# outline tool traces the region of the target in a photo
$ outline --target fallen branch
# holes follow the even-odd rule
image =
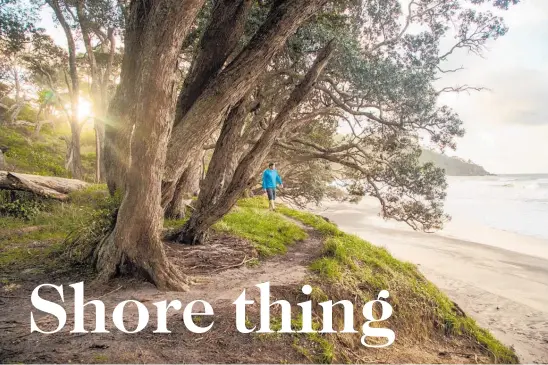
[[[82,189],[88,186],[86,182],[79,180],[55,177],[21,174],[12,172],[0,171],[0,190],[13,190],[31,192],[37,195],[63,201],[68,200],[68,193]]]

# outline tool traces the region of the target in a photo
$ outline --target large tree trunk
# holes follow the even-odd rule
[[[213,9],[210,21],[201,39],[196,53],[179,95],[175,117],[175,126],[181,123],[194,102],[198,99],[208,83],[218,75],[227,59],[234,50],[244,32],[246,20],[253,1],[247,0],[221,0],[216,3]],[[180,172],[175,178],[177,180],[167,181],[163,186],[163,200],[171,205],[177,205],[179,201],[177,192],[181,190],[182,175],[189,167],[202,151],[200,144],[196,144],[193,149],[189,149],[189,154],[185,156],[185,161],[181,161]]]
[[[172,197],[177,182],[193,156],[201,150],[210,136],[231,107],[235,104],[255,86],[258,78],[267,68],[272,58],[283,46],[290,35],[294,33],[298,26],[321,8],[328,0],[282,0],[273,2],[272,8],[267,18],[250,42],[242,52],[214,78],[207,83],[201,94],[175,126],[169,143],[164,178],[164,194]]]
[[[69,199],[69,193],[85,188],[89,184],[79,180],[62,178],[15,173],[13,172],[0,171],[0,190],[13,190],[30,192],[40,196],[64,201]]]
[[[83,175],[82,163],[81,158],[81,145],[80,141],[81,133],[81,126],[77,121],[73,121],[75,122],[70,123],[71,129],[71,137],[68,143],[67,150],[66,167],[71,173],[73,178],[78,179],[82,179]]]
[[[78,21],[81,30],[87,57],[90,68],[91,84],[91,96],[94,114],[94,127],[96,139],[96,165],[95,178],[96,182],[102,182],[104,175],[104,170],[103,155],[105,134],[104,125],[104,121],[107,113],[108,103],[108,90],[114,57],[115,49],[115,43],[114,30],[109,28],[107,36],[104,41],[109,43],[109,55],[105,69],[104,75],[97,62],[91,40],[92,36],[91,24],[86,15],[84,0],[78,0],[75,2],[77,13]]]
[[[178,98],[175,123],[179,123],[202,92],[209,81],[218,74],[225,62],[236,46],[244,32],[244,29],[248,14],[253,2],[252,0],[221,0],[217,1],[213,9],[210,21],[200,41],[197,52],[194,58]]]
[[[200,156],[192,162],[182,175],[178,182],[176,190],[173,198],[165,208],[165,217],[175,219],[180,219],[184,217],[186,212],[186,208],[190,200],[200,192],[200,184],[202,179],[203,169],[203,156],[206,151],[202,151]],[[161,205],[164,206],[165,202]]]
[[[160,237],[163,215],[161,204],[161,182],[167,145],[174,116],[177,60],[182,44],[204,0],[167,0],[161,1],[145,0],[132,2],[127,26],[125,54],[122,69],[122,79],[111,107],[111,118],[115,124],[115,134],[119,135],[122,130],[133,131],[131,138],[124,139],[123,143],[130,142],[122,151],[129,151],[129,156],[118,156],[121,160],[110,166],[115,168],[126,163],[125,179],[116,181],[117,187],[124,190],[124,197],[118,212],[115,226],[112,233],[101,242],[96,252],[96,265],[101,279],[107,279],[118,273],[129,270],[140,273],[162,289],[185,290],[187,279],[168,262]],[[117,151],[109,156],[117,158]]]
[[[105,121],[108,113],[108,109],[110,101],[110,94],[109,89],[111,85],[111,76],[114,63],[114,59],[116,51],[115,34],[113,28],[109,28],[107,36],[109,41],[109,55],[105,69],[100,78],[99,99],[99,107],[100,113],[95,117],[96,148],[99,152],[96,156],[96,179],[98,182],[102,182],[106,180],[105,154]]]
[[[57,0],[46,0],[54,12],[63,29],[67,40],[69,57],[69,62],[70,84],[67,80],[71,102],[71,111],[69,119],[72,141],[68,144],[67,157],[67,167],[72,172],[72,176],[78,179],[82,178],[82,170],[80,150],[80,141],[81,125],[78,119],[79,95],[79,79],[77,66],[76,47],[71,27],[65,18],[61,3]]]
[[[197,217],[203,217],[208,208],[216,204],[219,197],[221,197],[232,177],[234,170],[234,159],[237,152],[238,145],[248,112],[249,102],[249,97],[245,97],[238,104],[234,106],[225,120],[213,154],[194,209],[191,219],[196,220]],[[207,230],[202,230],[199,235],[191,234],[189,240],[184,237],[178,238],[179,241],[195,244],[202,243],[206,238]]]
[[[231,126],[237,126],[239,123],[225,123],[215,149],[206,181],[210,175],[218,179],[213,179],[213,184],[204,186],[198,199],[197,207],[177,237],[177,241],[190,244],[201,244],[206,237],[208,229],[230,210],[245,190],[251,187],[253,183],[253,177],[257,174],[262,163],[276,139],[282,132],[291,119],[292,114],[309,93],[329,60],[334,50],[334,43],[332,40],[318,55],[315,62],[302,80],[295,88],[287,101],[263,134],[238,165],[231,179],[220,195],[220,177],[224,172],[223,168],[236,151],[233,147],[237,138],[235,133]],[[218,171],[211,171],[214,167]]]

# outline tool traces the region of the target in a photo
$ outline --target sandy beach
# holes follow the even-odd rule
[[[548,363],[548,240],[513,233],[485,227],[468,222],[453,221],[441,232],[429,234],[417,232],[398,222],[385,221],[378,217],[378,208],[375,201],[366,199],[358,204],[342,203],[326,203],[313,211],[334,221],[341,229],[358,235],[374,244],[385,247],[396,257],[417,264],[423,273],[481,325],[489,330],[504,343],[514,347],[522,363]]]

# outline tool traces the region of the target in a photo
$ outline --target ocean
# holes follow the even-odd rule
[[[505,175],[474,177],[448,177],[449,184],[445,206],[445,211],[452,216],[454,220],[461,222],[468,222],[485,226],[496,229],[548,240],[548,174],[521,174],[519,175]]]

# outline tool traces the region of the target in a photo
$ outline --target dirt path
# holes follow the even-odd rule
[[[322,240],[319,234],[308,228],[303,226],[307,230],[308,238],[289,247],[286,254],[278,255],[261,262],[257,265],[246,265],[221,271],[216,270],[208,271],[194,277],[195,283],[188,292],[161,292],[151,286],[145,288],[127,289],[118,291],[101,299],[106,303],[111,300],[116,303],[131,297],[136,298],[145,303],[171,298],[180,300],[184,303],[200,299],[207,301],[211,304],[223,301],[234,301],[245,288],[252,294],[257,294],[258,290],[255,285],[269,281],[272,286],[288,286],[302,283],[308,273],[308,266],[316,258],[320,256],[322,247]],[[182,250],[187,254],[197,249],[183,245]],[[239,263],[247,260],[245,256]]]
[[[208,245],[193,247],[178,245],[167,245],[168,256],[194,275],[196,282],[188,292],[160,292],[152,285],[139,281],[123,278],[101,287],[85,285],[85,302],[99,298],[105,305],[107,333],[68,333],[74,328],[73,291],[68,285],[84,280],[69,274],[59,275],[48,273],[47,277],[27,279],[21,287],[1,296],[5,291],[0,290],[0,363],[16,362],[21,363],[311,363],[325,362],[325,351],[333,357],[333,346],[337,345],[339,357],[332,358],[335,362],[362,363],[456,363],[487,362],[488,358],[477,354],[477,349],[467,341],[458,340],[448,342],[446,338],[433,336],[429,341],[417,341],[414,336],[401,336],[391,350],[363,348],[348,337],[331,336],[329,343],[322,336],[323,345],[302,334],[280,334],[242,333],[236,329],[234,300],[246,289],[246,299],[256,303],[246,306],[246,327],[259,326],[259,290],[254,285],[270,281],[270,301],[283,299],[292,303],[292,309],[304,298],[299,286],[307,282],[309,264],[321,255],[323,246],[321,235],[307,228],[308,238],[289,247],[287,253],[256,263],[256,252],[248,242],[233,237],[220,235],[212,238]],[[53,334],[30,333],[30,314],[33,310],[38,327],[49,332],[59,324],[56,318],[42,314],[31,307],[30,294],[35,287],[46,282],[64,286],[64,303],[67,319],[64,329]],[[167,324],[170,334],[153,333],[157,327],[157,311],[154,302],[180,300],[184,308],[189,302],[199,299],[209,302],[214,310],[214,316],[194,316],[193,321],[200,327],[214,326],[202,335],[190,332],[183,321],[183,310],[168,310]],[[149,312],[148,326],[137,334],[126,334],[115,328],[112,321],[112,311],[117,304],[127,300],[135,300],[144,304]],[[137,327],[139,317],[135,305],[126,305],[124,312],[124,326],[131,331]],[[92,331],[95,327],[95,307],[85,307],[85,328]],[[59,303],[59,296],[53,289],[40,291],[41,297]],[[271,307],[271,319],[279,317],[279,306]],[[200,311],[199,305],[193,311]]]
[[[0,322],[0,362],[69,362],[74,361],[99,362],[245,362],[246,357],[251,362],[261,362],[261,348],[249,344],[249,335],[239,334],[234,327],[233,301],[247,288],[247,298],[258,300],[258,290],[254,285],[269,281],[272,287],[295,287],[306,279],[309,264],[321,254],[322,238],[314,231],[307,229],[309,237],[289,247],[285,255],[276,256],[252,266],[244,266],[222,270],[215,268],[219,263],[209,268],[200,267],[195,283],[188,292],[161,292],[147,283],[120,281],[107,288],[90,286],[85,288],[85,301],[100,299],[106,306],[107,328],[113,332],[107,334],[68,334],[73,326],[72,289],[66,285],[74,283],[67,278],[55,281],[57,285],[65,284],[65,309],[67,313],[67,322],[63,330],[53,335],[30,334],[30,293],[34,286],[23,288],[0,298],[0,310],[2,314]],[[173,333],[169,335],[151,334],[155,328],[156,314],[154,302],[179,299],[184,305],[191,301],[199,299],[209,302],[214,309],[215,327],[202,337],[187,331],[182,322],[182,311],[168,311],[168,327]],[[137,335],[127,335],[114,328],[111,319],[113,309],[118,303],[130,299],[137,300],[146,305],[150,312],[149,326]],[[242,242],[228,239],[221,251],[226,259],[221,267],[235,266],[232,262],[243,263],[251,252]],[[262,362],[272,362],[274,351],[290,362],[302,362],[303,358],[287,354],[287,348],[292,345],[284,340],[264,350]],[[192,257],[209,254],[202,247],[171,246],[171,256]],[[127,329],[136,328],[138,318],[135,306],[126,306],[124,321]],[[51,316],[34,315],[37,322],[43,330],[54,329],[57,325],[57,320]],[[95,321],[94,311],[86,309],[86,328],[93,329]],[[46,290],[40,296],[59,302],[58,293]],[[208,338],[208,343],[219,343],[208,350],[202,347],[203,338]],[[222,245],[222,238],[218,238],[212,245]],[[217,252],[210,246],[209,252]],[[276,295],[275,289],[272,294],[274,299]],[[40,283],[49,282],[44,279]]]

